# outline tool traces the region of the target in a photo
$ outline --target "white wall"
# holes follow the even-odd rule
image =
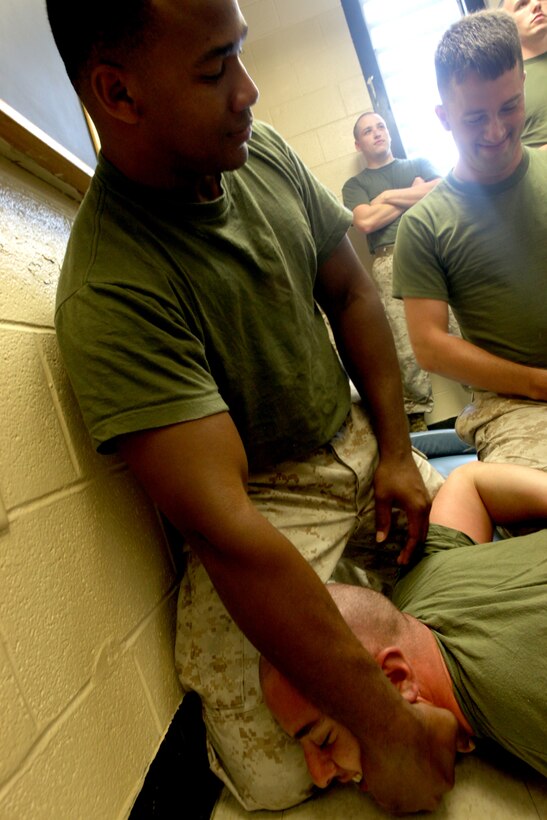
[[[92,451],[58,355],[53,329],[53,305],[59,269],[76,204],[0,156],[0,385],[0,662],[0,817],[12,820],[64,820],[125,817],[182,695],[172,666],[176,572],[156,513],[116,458],[99,457]]]

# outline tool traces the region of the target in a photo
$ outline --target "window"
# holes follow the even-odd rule
[[[393,138],[393,151],[395,155],[413,157],[422,156],[428,158],[442,175],[455,163],[456,151],[451,135],[443,129],[435,113],[435,107],[439,102],[434,69],[434,53],[443,32],[467,10],[477,10],[483,3],[467,3],[465,8],[461,0],[392,0],[388,3],[382,0],[343,0],[343,6],[374,108],[385,118]]]

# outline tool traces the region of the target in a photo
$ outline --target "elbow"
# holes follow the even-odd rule
[[[363,233],[363,234],[368,235],[376,230],[376,226],[370,221],[365,218],[354,218],[353,225],[356,229]]]
[[[415,358],[418,364],[422,370],[432,373],[436,373],[439,372],[438,365],[435,354],[434,349],[431,344],[420,342],[416,343],[412,342],[412,346]]]

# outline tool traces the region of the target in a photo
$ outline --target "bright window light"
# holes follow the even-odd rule
[[[462,16],[458,0],[392,0],[388,3],[383,0],[361,0],[361,9],[368,29],[389,100],[405,151],[409,158],[421,156],[429,159],[441,174],[445,175],[456,162],[456,150],[450,133],[444,130],[435,113],[435,106],[440,102],[435,80],[434,54],[441,36],[450,25]]]

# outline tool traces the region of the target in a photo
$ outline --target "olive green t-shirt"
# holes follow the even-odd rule
[[[547,52],[524,61],[524,69],[526,73],[525,88],[525,107],[526,115],[525,124],[521,139],[525,145],[537,148],[547,143]]]
[[[400,222],[394,254],[393,296],[441,300],[449,303],[460,326],[463,338],[493,354],[514,362],[537,367],[547,367],[547,310],[545,306],[547,281],[547,152],[525,149],[522,161],[510,177],[492,186],[461,182],[451,174],[441,181],[429,195],[404,214]]]
[[[427,182],[436,179],[439,175],[428,160],[420,158],[414,159],[396,159],[382,167],[373,169],[365,168],[362,172],[346,181],[342,189],[342,195],[345,206],[352,211],[360,204],[369,204],[376,197],[385,191],[410,187],[416,177],[420,177]],[[394,244],[396,238],[398,225],[401,217],[397,217],[394,221],[380,229],[368,235],[367,240],[371,254],[380,245]]]
[[[547,529],[520,537],[478,545],[463,533],[438,525],[431,525],[422,560],[394,586],[393,601],[397,607],[419,619],[433,631],[447,665],[459,705],[477,737],[492,739],[547,776],[547,723],[545,706],[547,671]]]
[[[113,449],[118,435],[229,411],[243,440],[250,463],[254,468],[306,453],[329,440],[341,426],[350,407],[349,381],[331,344],[322,315],[313,297],[317,270],[345,236],[352,217],[303,165],[278,134],[264,124],[256,124],[249,146],[249,159],[242,168],[222,175],[222,196],[211,202],[187,203],[175,192],[158,191],[132,183],[101,157],[90,189],[79,209],[67,250],[57,295],[56,326],[62,355],[96,448],[106,452]]]

